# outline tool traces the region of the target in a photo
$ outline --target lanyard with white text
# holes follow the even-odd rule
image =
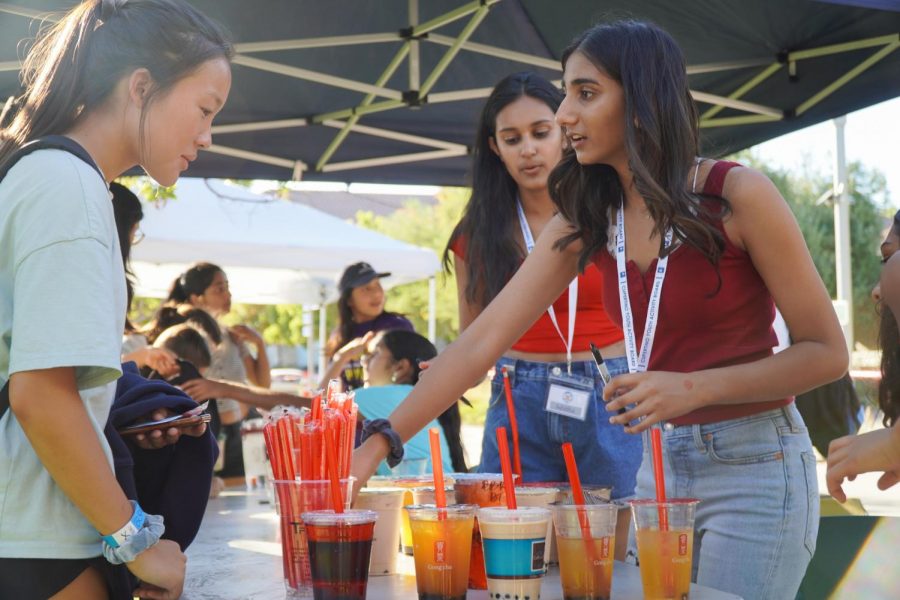
[[[558,323],[552,303],[548,308],[547,311],[551,320],[566,348],[567,364],[568,373],[571,374],[572,354],[577,307],[578,289],[578,278],[576,277],[570,284],[568,290],[568,340],[563,335]],[[522,206],[521,202],[517,199],[517,210],[521,228],[527,251],[530,254],[533,250],[535,243]]]
[[[629,295],[625,251],[624,208],[617,210],[616,254],[620,303],[627,358],[630,373],[647,371],[655,335],[662,287],[667,272],[668,254],[658,259],[654,281],[648,304],[644,333],[640,349],[636,344],[636,337]],[[673,235],[670,229],[666,234],[664,248],[668,249],[672,242]]]

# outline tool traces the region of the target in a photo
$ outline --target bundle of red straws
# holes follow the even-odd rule
[[[298,485],[289,482],[322,482],[329,479],[329,468],[334,470],[340,480],[349,477],[351,457],[354,443],[358,409],[351,394],[344,394],[337,391],[339,387],[330,384],[325,398],[321,393],[311,400],[311,409],[285,409],[279,413],[273,413],[264,427],[265,444],[273,472],[278,502],[281,508],[282,540],[295,540],[293,545],[283,544],[284,573],[290,587],[296,589],[302,584],[311,585],[308,556],[304,536],[294,535],[293,529],[302,528],[300,513],[327,507],[310,505],[314,495],[303,491]]]

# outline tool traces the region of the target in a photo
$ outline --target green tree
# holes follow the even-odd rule
[[[880,255],[878,249],[888,216],[891,212],[885,177],[879,171],[855,162],[848,166],[849,190],[850,197],[851,259],[855,339],[867,347],[874,347],[877,338],[878,318],[869,293],[880,274]],[[794,173],[763,162],[750,151],[738,154],[738,160],[762,171],[770,178],[788,202],[798,222],[817,269],[832,297],[836,297],[836,276],[834,222],[834,209],[831,201],[819,201],[832,185],[830,175],[812,172]]]
[[[459,220],[470,193],[467,188],[444,188],[438,196],[439,202],[434,205],[426,205],[417,200],[409,200],[399,210],[388,216],[377,216],[367,211],[360,211],[356,216],[357,224],[396,239],[433,250],[441,257],[452,230]],[[418,332],[427,332],[428,308],[428,281],[422,281],[393,288],[387,293],[387,305],[389,310],[402,313],[412,321]],[[440,273],[436,280],[436,335],[439,340],[448,341],[456,337],[459,326],[455,278]]]

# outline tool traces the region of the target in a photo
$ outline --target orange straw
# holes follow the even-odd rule
[[[522,471],[520,455],[518,430],[515,410],[510,381],[507,369],[504,365],[501,370],[503,378],[508,414],[509,412],[510,426],[512,435],[513,447],[513,465],[516,473],[521,479],[522,475]]]
[[[507,437],[507,432],[505,427],[497,427],[496,433],[500,456],[501,466],[506,494],[507,506],[509,510],[516,510],[517,506],[513,476],[511,467]]]
[[[429,435],[435,492],[435,503],[438,509],[445,509],[447,505],[445,492],[440,441],[440,435],[437,428],[429,428]],[[438,520],[444,520],[446,516],[445,512],[439,510],[438,515]]]
[[[651,437],[653,468],[655,481],[656,498],[657,502],[661,504],[666,502],[665,478],[663,465],[661,435],[661,430],[657,427],[651,428]],[[667,511],[665,506],[659,506],[659,513],[660,531],[668,531],[668,524]]]
[[[572,445],[571,443],[567,442],[562,444],[562,450],[570,483],[572,487],[574,505],[581,507],[585,506],[585,501]],[[591,534],[589,521],[585,510],[579,508],[577,511],[580,526],[590,560],[590,565],[596,565],[596,551]]]
[[[344,513],[344,504],[339,481],[335,453],[336,442],[333,429],[326,429],[325,434],[328,436],[325,444],[325,456],[326,467],[330,481],[330,490],[335,513]]]

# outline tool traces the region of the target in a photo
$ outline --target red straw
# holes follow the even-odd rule
[[[519,444],[519,437],[515,410],[510,381],[507,369],[505,366],[501,368],[503,379],[507,406],[510,422],[510,428],[512,433],[513,449],[513,463],[516,474],[521,478],[522,472]]]
[[[585,501],[572,445],[571,443],[567,442],[562,444],[562,450],[569,479],[572,488],[574,504],[580,507],[585,506]],[[577,511],[580,526],[591,565],[596,565],[596,551],[591,534],[589,521],[586,512],[580,508]]]
[[[437,428],[429,428],[429,435],[435,492],[435,503],[438,508],[446,508],[446,501],[440,442],[440,435]],[[444,513],[439,513],[439,520],[443,517]]]
[[[344,513],[344,503],[341,491],[337,470],[335,451],[336,442],[333,430],[330,429],[325,431],[328,439],[325,444],[326,466],[330,482],[330,490],[335,513]]]
[[[506,494],[507,505],[508,509],[513,510],[517,509],[517,504],[515,494],[515,489],[512,471],[511,467],[507,437],[507,432],[505,427],[497,427],[496,432],[499,450],[501,466]]]
[[[651,428],[651,437],[653,468],[655,480],[656,498],[658,503],[666,503],[665,479],[662,454],[661,432],[658,427]],[[668,531],[668,524],[667,511],[665,506],[659,506],[659,511],[660,531]]]

